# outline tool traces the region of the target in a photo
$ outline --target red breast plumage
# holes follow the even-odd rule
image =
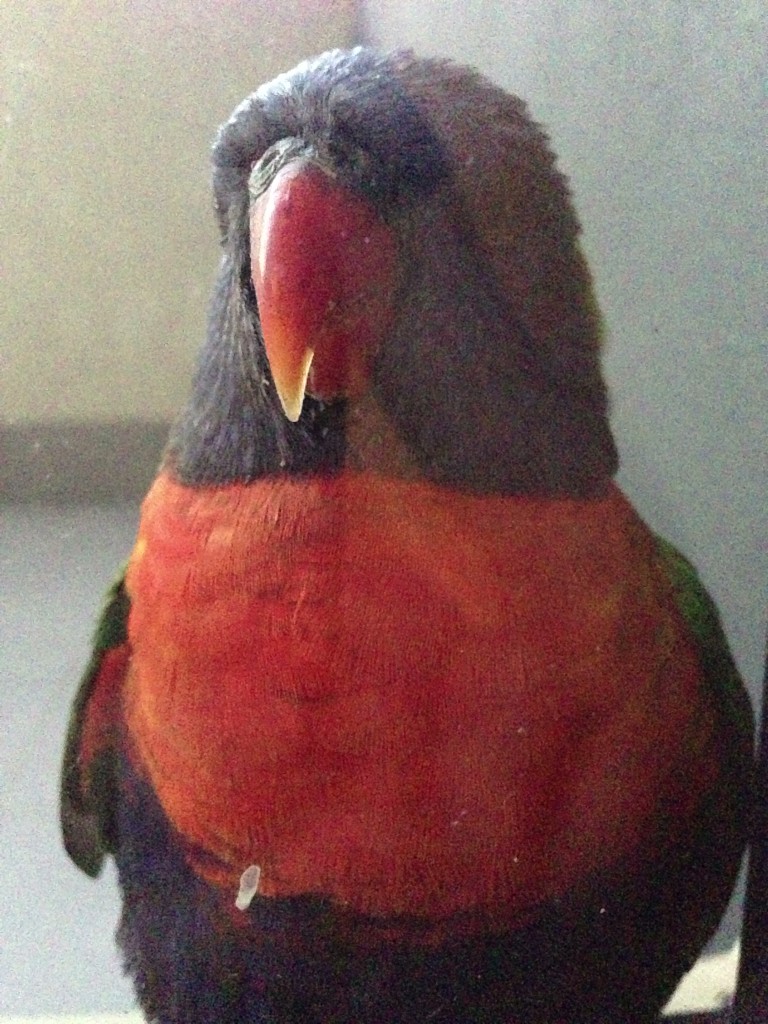
[[[260,864],[263,895],[318,893],[366,915],[415,913],[439,920],[462,911],[501,921],[515,916],[629,855],[653,823],[657,787],[673,773],[683,734],[704,753],[713,723],[701,708],[699,670],[647,531],[617,489],[591,500],[478,497],[422,483],[347,473],[308,481],[268,479],[253,484],[191,490],[163,474],[145,501],[138,541],[129,565],[131,667],[126,690],[126,714],[133,741],[169,818],[190,843],[214,853],[222,867],[200,870],[234,892],[244,867]],[[709,782],[702,759],[671,795],[681,821]]]

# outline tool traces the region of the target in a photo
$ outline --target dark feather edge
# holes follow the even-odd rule
[[[84,723],[105,653],[126,642],[129,601],[124,585],[124,572],[121,573],[107,593],[104,607],[95,630],[91,657],[79,684],[70,714],[62,763],[60,790],[60,818],[64,847],[74,863],[90,877],[96,877],[100,874],[106,854],[114,852],[115,838],[110,823],[113,792],[113,752],[107,751],[88,766],[88,785],[84,781],[81,755],[81,744]]]

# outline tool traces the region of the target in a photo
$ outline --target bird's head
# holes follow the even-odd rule
[[[425,478],[469,489],[509,493],[589,493],[600,489],[617,465],[599,365],[599,321],[569,193],[541,130],[529,119],[523,103],[465,67],[402,53],[384,56],[361,48],[324,54],[269,82],[244,101],[221,128],[214,149],[214,191],[224,256],[193,402],[176,435],[176,458],[184,474],[201,479],[251,478],[271,471],[308,472],[344,465],[359,408],[372,410]]]

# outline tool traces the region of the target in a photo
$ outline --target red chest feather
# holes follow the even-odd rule
[[[351,473],[328,479],[274,479],[216,489],[188,489],[162,475],[144,504],[140,534],[129,568],[131,665],[125,709],[135,745],[170,818],[189,840],[210,850],[229,867],[216,878],[236,892],[239,875],[251,863],[261,866],[261,894],[319,893],[369,915],[416,914],[439,918],[467,910],[493,918],[514,916],[631,851],[652,826],[659,797],[684,814],[703,782],[698,762],[688,767],[683,750],[703,750],[712,726],[702,702],[696,661],[655,558],[652,538],[618,491],[587,501],[469,496],[429,485]]]

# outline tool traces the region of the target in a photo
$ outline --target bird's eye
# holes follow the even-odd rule
[[[283,166],[306,150],[306,146],[303,140],[291,137],[282,139],[270,146],[253,165],[249,177],[248,186],[250,197],[252,202],[264,192],[279,171]]]

